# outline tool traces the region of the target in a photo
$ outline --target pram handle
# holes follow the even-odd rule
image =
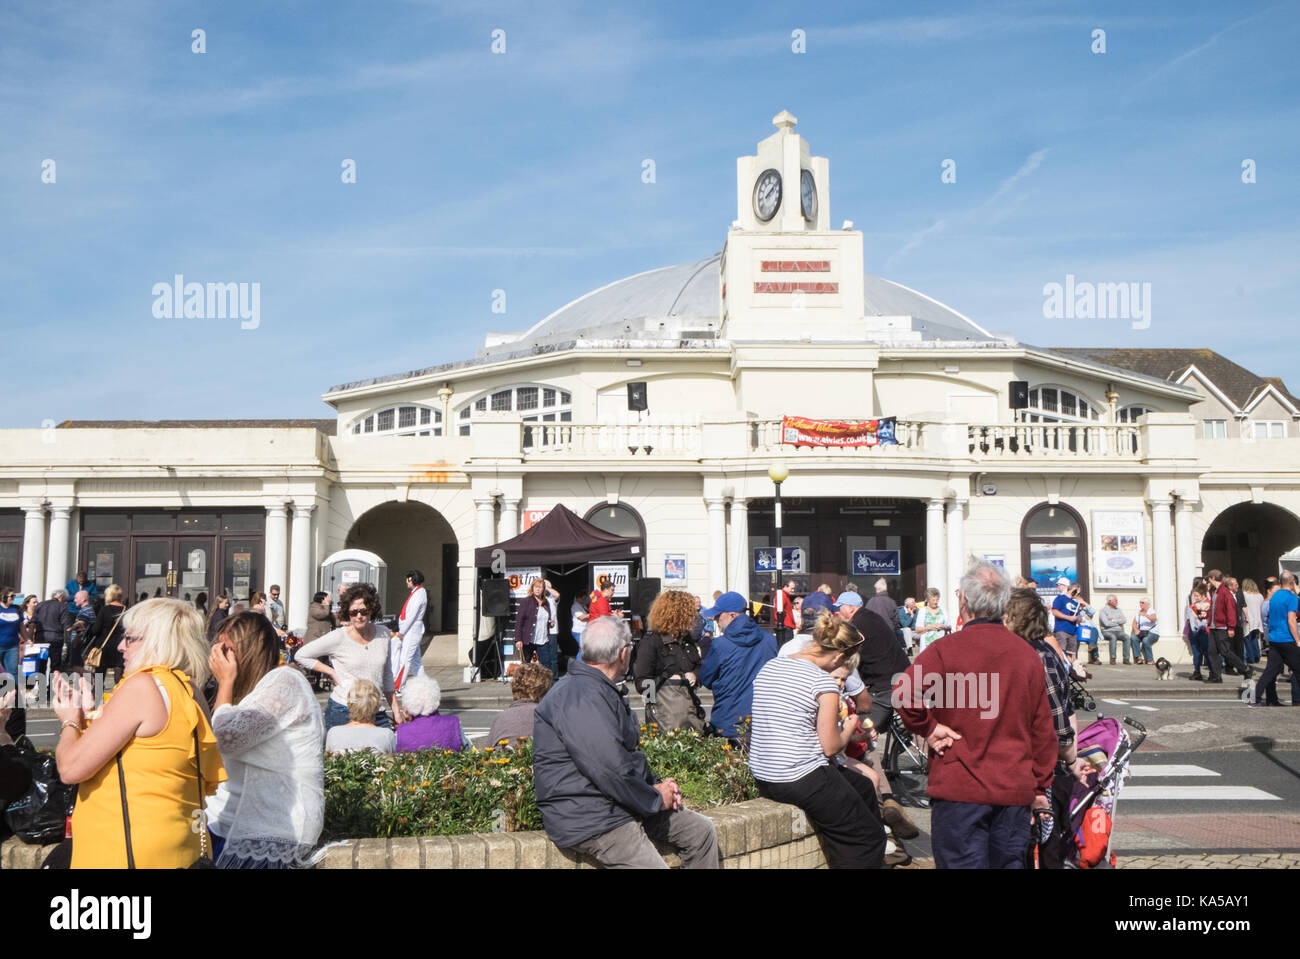
[[[1131,742],[1131,749],[1134,750],[1141,746],[1147,736],[1147,730],[1144,724],[1137,720],[1127,716],[1122,719],[1124,724],[1131,726],[1140,733],[1135,742]]]

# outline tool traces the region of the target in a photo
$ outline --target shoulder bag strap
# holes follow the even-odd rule
[[[103,641],[96,647],[101,651],[106,648],[108,641],[115,631],[125,611],[123,609],[123,613],[118,615],[108,633],[105,637]]]
[[[205,859],[211,857],[208,847],[205,798],[201,765],[201,755],[196,723],[192,733],[195,752],[196,773],[198,785],[198,801],[200,812],[198,833],[200,837],[201,852],[200,859]],[[188,683],[176,674],[176,670],[171,670],[173,677],[178,679],[184,689],[193,696]],[[202,711],[195,700],[195,705],[202,719]]]
[[[127,797],[121,753],[120,750],[116,758],[116,762],[119,778],[123,820],[125,837],[125,845],[128,869],[135,869]]]

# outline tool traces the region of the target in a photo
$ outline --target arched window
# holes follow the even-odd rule
[[[635,509],[622,503],[600,504],[589,510],[584,518],[589,523],[606,532],[623,537],[636,537],[644,540],[646,534],[644,522]]]
[[[401,404],[368,413],[354,421],[351,432],[356,435],[443,436],[442,411],[432,407],[416,404]]]
[[[476,412],[519,412],[524,422],[568,422],[572,421],[571,394],[555,387],[537,384],[530,384],[502,388],[486,393],[458,408],[456,413],[457,431],[460,436],[470,436],[472,419]]]
[[[1057,579],[1064,578],[1083,587],[1084,594],[1090,597],[1086,528],[1081,516],[1072,508],[1063,504],[1043,503],[1031,509],[1025,516],[1021,528],[1022,574],[1033,581],[1040,594],[1046,596],[1055,595]]]
[[[1133,405],[1118,410],[1117,415],[1117,422],[1123,424],[1135,424],[1138,418],[1146,413],[1151,412],[1150,408],[1139,405]]]
[[[1039,386],[1030,390],[1028,395],[1029,407],[1019,411],[1021,422],[1095,422],[1100,418],[1098,409],[1087,399],[1067,389],[1050,386]]]

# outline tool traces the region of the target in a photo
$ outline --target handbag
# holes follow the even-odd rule
[[[109,632],[98,646],[89,650],[84,658],[84,667],[88,670],[93,671],[97,671],[101,665],[103,651],[106,647],[109,640],[115,631],[125,611],[116,618]]]
[[[206,809],[201,768],[201,755],[196,726],[192,733],[195,750],[196,773],[199,792],[199,804],[198,831],[200,838],[200,854],[197,860],[187,868],[191,869],[211,869],[215,867],[208,845],[208,832],[206,824]],[[128,804],[120,750],[116,758],[120,789],[128,869],[135,869]]]

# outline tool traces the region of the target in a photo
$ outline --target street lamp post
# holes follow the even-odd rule
[[[774,632],[779,640],[784,640],[783,625],[784,613],[782,577],[784,573],[783,564],[781,485],[788,477],[789,471],[784,462],[778,460],[769,465],[768,474],[774,484],[775,492],[774,504],[776,561],[775,566],[776,581],[774,593],[775,612],[774,621]]]

